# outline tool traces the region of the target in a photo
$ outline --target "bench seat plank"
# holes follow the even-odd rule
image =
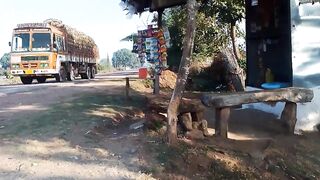
[[[229,107],[252,103],[263,102],[287,102],[300,103],[311,102],[314,96],[313,91],[309,89],[303,88],[289,87],[291,88],[284,88],[272,90],[263,90],[244,92],[222,93],[216,93],[204,94],[201,99],[202,102],[205,106],[210,107],[220,108],[225,107]]]

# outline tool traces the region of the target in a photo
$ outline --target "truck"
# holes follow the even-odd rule
[[[89,36],[69,26],[62,23],[62,21],[55,19],[48,19],[41,23],[28,23],[18,24],[16,28],[13,29],[12,42],[8,42],[11,47],[11,63],[10,61],[11,74],[15,76],[19,76],[23,84],[31,84],[35,78],[38,83],[43,83],[49,78],[54,78],[58,82],[75,80],[79,76],[83,79],[94,79],[97,72],[96,63],[99,56],[99,50],[93,39]]]

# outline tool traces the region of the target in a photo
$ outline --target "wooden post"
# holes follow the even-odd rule
[[[297,119],[296,117],[297,109],[297,104],[292,102],[286,102],[284,109],[281,115],[281,120],[285,121],[286,124],[288,129],[287,129],[289,133],[293,134],[294,132],[295,127]]]
[[[160,79],[158,72],[155,72],[154,81],[154,91],[153,91],[155,95],[159,95],[160,91],[160,87],[159,84],[160,82],[159,77]]]
[[[126,83],[125,92],[126,100],[130,100],[130,96],[129,92],[130,88],[129,77],[124,78],[126,79]]]
[[[230,114],[230,108],[228,107],[224,107],[226,108],[216,108],[215,130],[215,134],[220,137],[224,138],[228,138],[228,121]]]
[[[160,81],[159,79],[161,74],[156,70],[155,69],[154,82],[154,93],[155,95],[159,95],[160,91]],[[158,20],[157,22],[159,30],[161,27],[162,29],[162,18],[164,9],[160,9],[159,11],[158,9]],[[161,59],[159,62],[159,70],[161,73],[162,64]]]
[[[176,85],[174,90],[168,107],[167,114],[168,115],[167,120],[168,121],[167,126],[167,139],[169,144],[172,145],[176,144],[177,140],[177,132],[178,110],[182,96],[182,92],[184,91],[189,71],[189,66],[191,62],[191,56],[193,51],[195,34],[196,28],[196,16],[199,6],[196,0],[187,0],[187,7],[188,21],[186,27],[186,34],[183,43],[183,51],[180,64],[176,82]]]

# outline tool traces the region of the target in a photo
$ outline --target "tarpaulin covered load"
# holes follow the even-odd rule
[[[93,39],[89,36],[77,30],[76,29],[62,23],[62,21],[54,19],[49,19],[44,21],[44,23],[50,24],[49,25],[57,28],[63,32],[64,32],[66,36],[65,35],[67,46],[67,48],[69,52],[73,52],[76,54],[85,54],[86,57],[97,59],[99,58],[99,52],[98,48]]]

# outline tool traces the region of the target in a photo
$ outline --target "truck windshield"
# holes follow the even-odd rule
[[[30,34],[28,33],[23,33],[19,34],[15,34],[13,38],[13,42],[12,51],[16,52],[27,51],[28,51],[29,47],[30,38]]]
[[[34,33],[32,36],[32,51],[49,51],[50,49],[51,41],[51,37],[50,33]]]

